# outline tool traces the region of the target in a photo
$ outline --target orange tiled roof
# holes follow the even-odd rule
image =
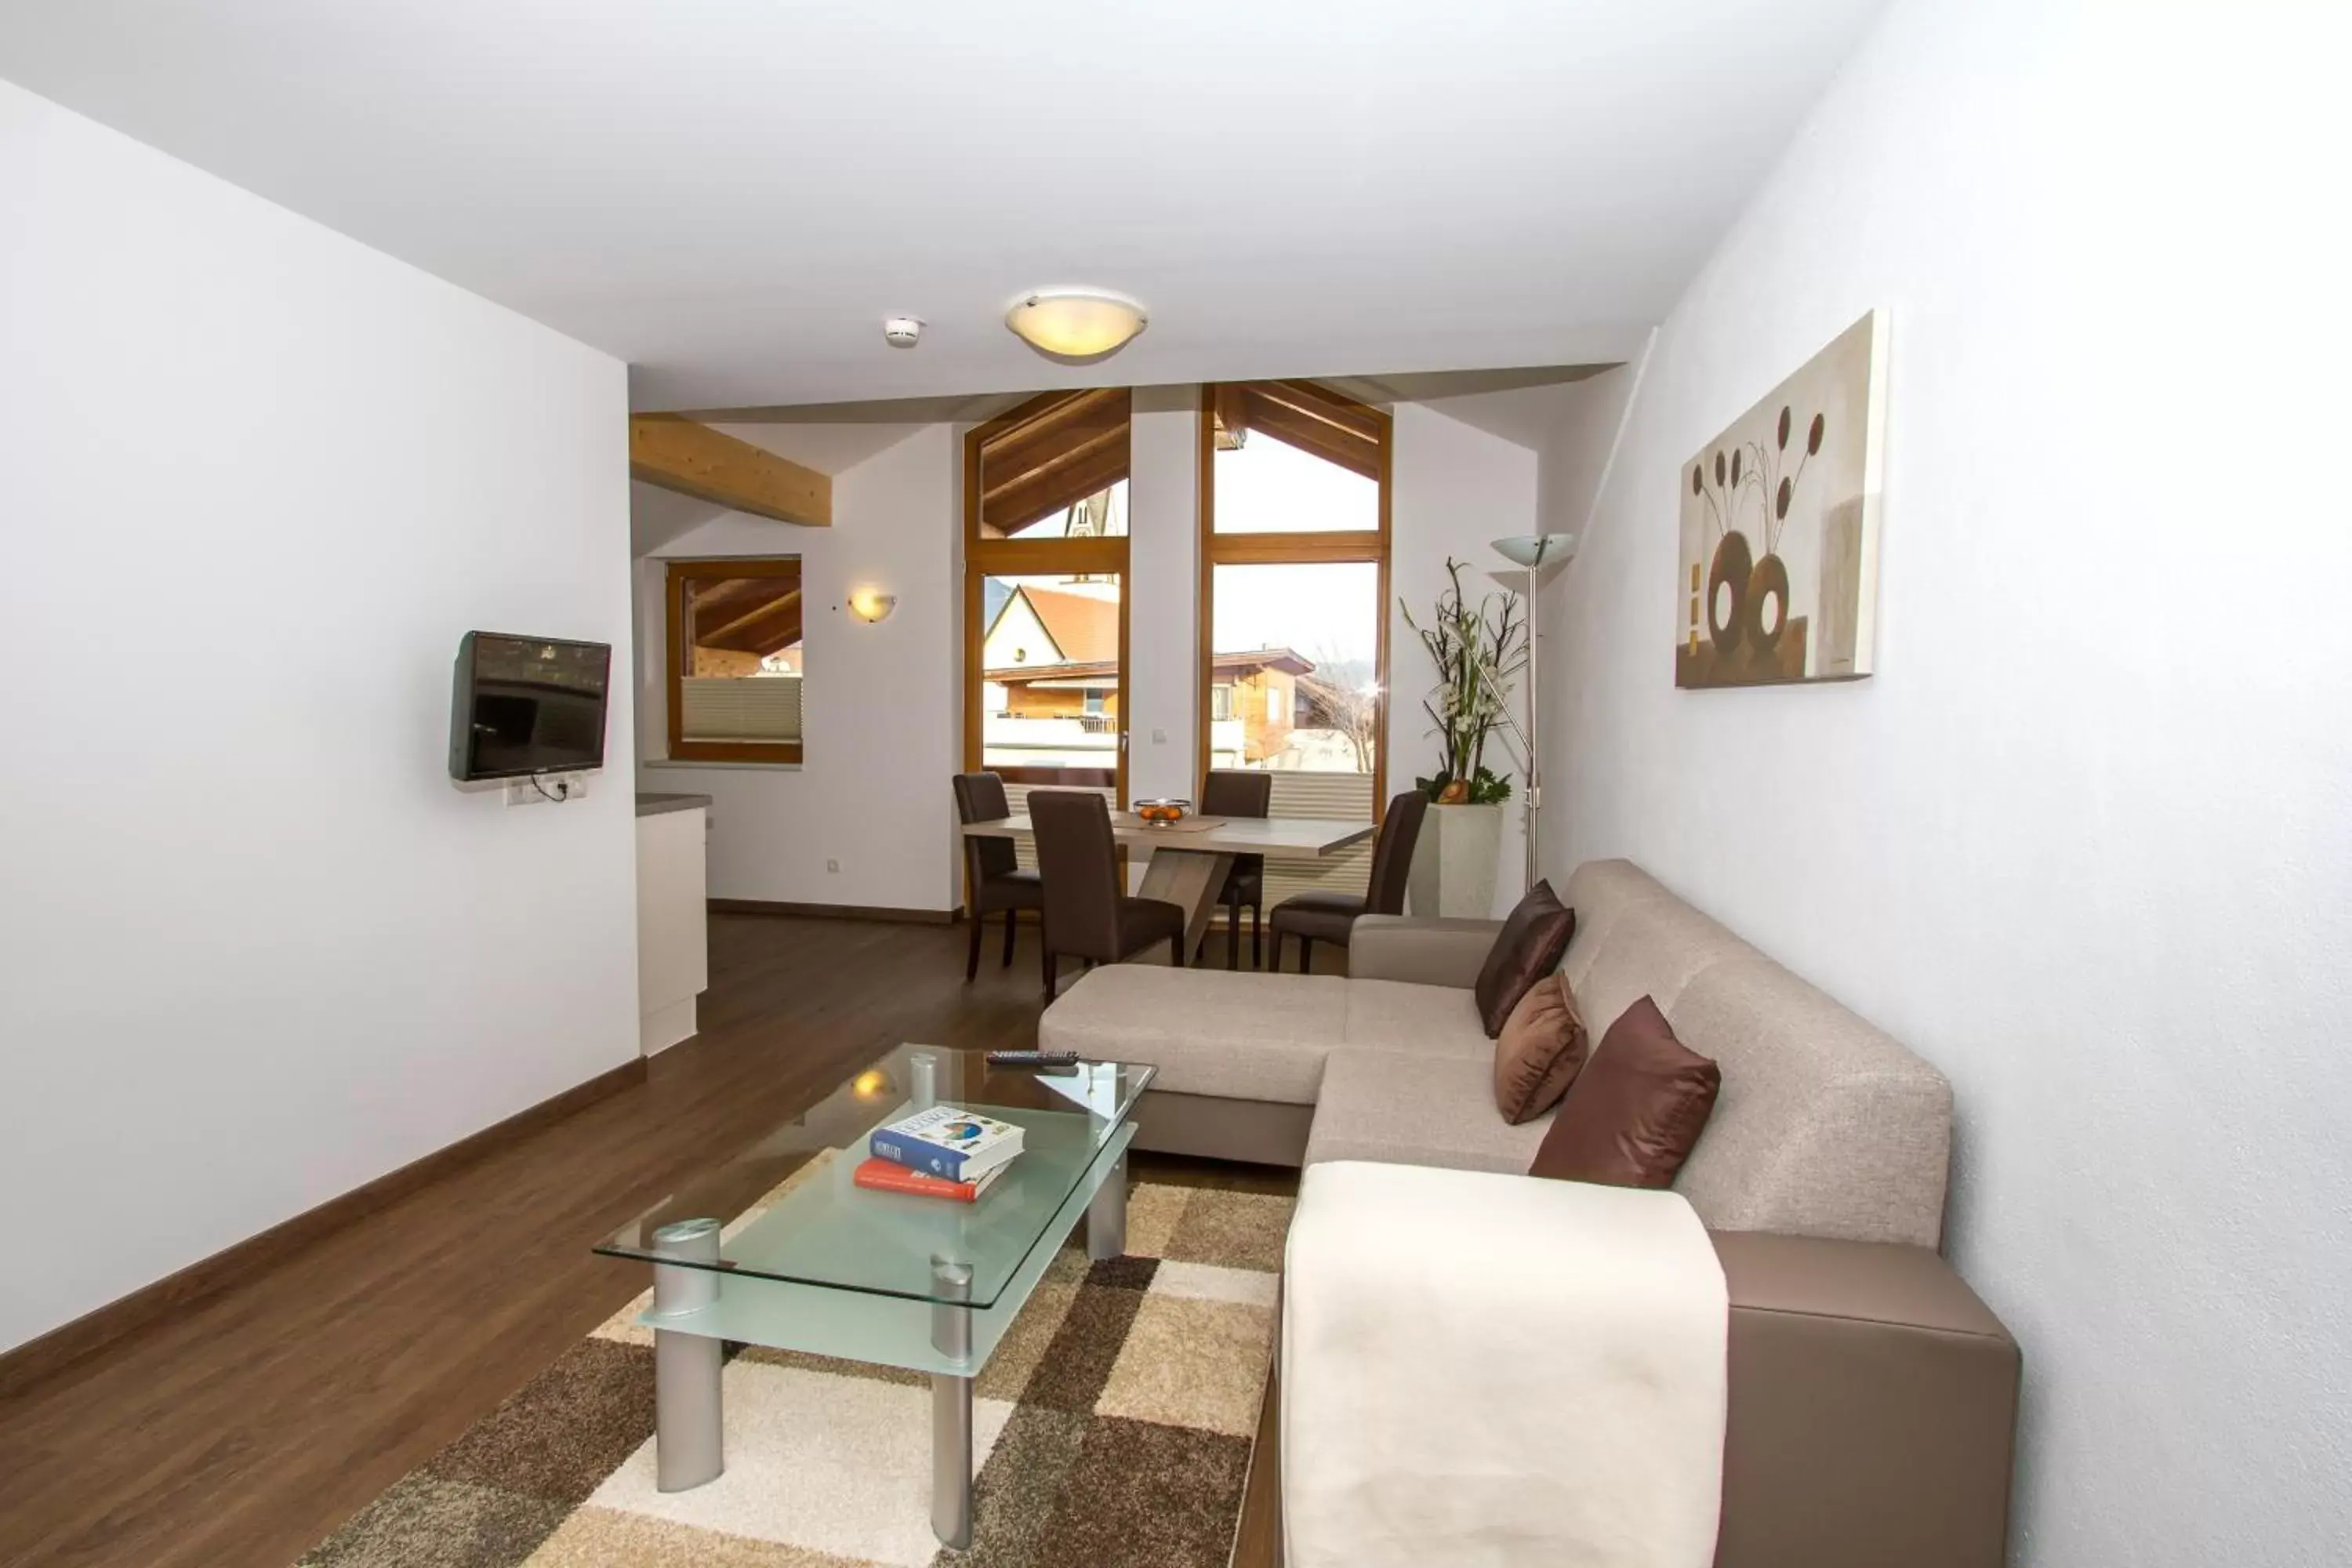
[[[1118,649],[1119,605],[1116,599],[1100,598],[1053,589],[1025,586],[1020,590],[1055,644],[1064,663],[1087,663],[1117,659]]]

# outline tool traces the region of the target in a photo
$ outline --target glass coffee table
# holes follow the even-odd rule
[[[932,1389],[932,1527],[942,1543],[960,1550],[971,1542],[972,1383],[1064,1242],[1084,1219],[1090,1258],[1118,1257],[1126,1241],[1126,1152],[1136,1132],[1130,1113],[1155,1070],[1137,1063],[1087,1062],[1066,1076],[990,1068],[982,1052],[909,1045],[892,1051],[704,1180],[647,1211],[596,1247],[596,1252],[653,1264],[653,1303],[638,1321],[655,1331],[656,1485],[667,1493],[714,1481],[724,1470],[721,1363],[725,1340],[928,1373]],[[1024,1128],[1024,1151],[975,1204],[859,1188],[851,1180],[873,1128],[941,1102],[980,1111]]]

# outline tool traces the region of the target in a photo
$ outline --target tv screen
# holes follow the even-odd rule
[[[449,766],[452,776],[462,782],[596,768],[602,764],[611,647],[607,644],[473,631],[464,637],[456,665]]]

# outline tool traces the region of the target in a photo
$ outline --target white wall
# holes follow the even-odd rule
[[[1389,754],[1387,789],[1396,795],[1435,768],[1438,747],[1422,704],[1436,679],[1434,665],[1397,607],[1400,598],[1424,626],[1437,598],[1450,584],[1444,566],[1449,556],[1468,563],[1461,577],[1466,597],[1504,594],[1494,574],[1513,570],[1491,547],[1495,539],[1531,532],[1536,526],[1538,469],[1536,452],[1419,405],[1407,403],[1394,406],[1391,555]],[[1507,913],[1524,890],[1524,780],[1499,736],[1490,742],[1486,765],[1512,778],[1514,795],[1506,810],[1495,891],[1495,913]],[[1524,714],[1523,699],[1514,690],[1511,710]]]
[[[1556,595],[1565,622],[1556,771],[1572,829],[1552,863],[1625,854],[1921,1051],[1953,1078],[1960,1119],[1948,1250],[2023,1342],[2026,1396],[2017,1558],[2042,1568],[2335,1563],[2352,1528],[2352,1254],[2348,951],[2352,946],[2351,524],[2342,479],[2348,322],[2339,161],[2352,136],[2340,75],[2348,19],[2342,8],[1938,0],[1898,5],[1852,65],[1658,334],[1591,535]],[[1868,681],[1825,689],[1677,693],[1672,685],[1678,465],[1870,306],[1887,307],[1893,327],[1878,668]]]
[[[452,661],[463,631],[483,626],[614,641],[619,665],[609,740],[625,754],[629,729],[624,366],[6,84],[0,87],[0,504],[11,555],[0,580],[0,703],[16,742],[0,774],[0,1232],[38,1246],[0,1268],[0,1348],[16,1344],[635,1056],[632,805],[625,765],[601,776],[586,802],[520,810],[451,784],[446,768]]]
[[[834,477],[834,527],[810,530],[728,512],[669,542],[638,566],[641,756],[665,756],[663,584],[668,558],[799,554],[805,601],[804,762],[797,768],[721,766],[640,768],[643,788],[711,795],[709,891],[711,898],[944,911],[957,901],[953,813],[947,780],[960,767],[961,712],[958,683],[961,583],[958,550],[960,435],[952,426],[933,425]],[[898,596],[892,616],[876,625],[859,622],[844,608],[848,593],[867,584]]]

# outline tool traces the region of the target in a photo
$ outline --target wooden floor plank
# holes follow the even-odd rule
[[[654,1059],[646,1079],[310,1246],[254,1279],[165,1319],[0,1405],[0,1563],[159,1567],[287,1563],[485,1412],[641,1289],[643,1269],[592,1255],[593,1240],[828,1091],[863,1062],[906,1038],[978,1047],[1033,1046],[1038,1009],[1032,935],[1024,932],[1024,961],[962,983],[962,933],[950,928],[724,915],[711,919],[711,976],[699,1037]]]
[[[953,927],[721,914],[710,919],[711,975],[698,1037],[653,1059],[646,1079],[491,1153],[275,1263],[260,1275],[154,1323],[0,1404],[0,1562],[15,1568],[163,1568],[288,1564],[359,1508],[494,1406],[643,1288],[644,1269],[590,1253],[593,1241],[826,1094],[862,1063],[908,1039],[974,1048],[1034,1046],[1039,1004],[1034,928],[1024,928],[1011,969],[985,962],[975,984],[962,982],[965,933]],[[1295,1173],[1171,1164],[1164,1177],[1289,1191]]]

